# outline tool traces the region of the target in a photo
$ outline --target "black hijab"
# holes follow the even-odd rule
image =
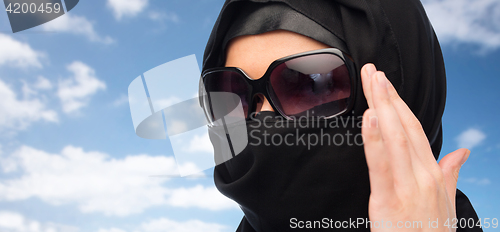
[[[312,1],[288,0],[256,0],[252,1],[226,0],[210,36],[203,59],[203,70],[214,67],[225,66],[225,48],[229,40],[239,35],[258,34],[279,29],[292,31],[307,36],[348,53],[354,61],[358,74],[363,64],[374,63],[378,69],[384,71],[400,95],[420,121],[431,145],[435,158],[439,158],[442,142],[441,118],[444,110],[446,93],[445,68],[439,44],[421,3],[417,0],[316,0]],[[237,231],[288,231],[295,225],[291,220],[302,221],[320,221],[326,218],[336,221],[345,221],[368,218],[369,185],[368,172],[362,146],[323,146],[307,147],[299,146],[247,146],[244,151],[231,160],[216,166],[214,176],[216,186],[223,194],[236,201],[246,213]],[[347,117],[354,122],[341,128],[321,128],[330,133],[360,133],[359,118],[368,107],[358,80],[354,109]],[[477,222],[477,216],[467,197],[457,189],[456,204],[457,218],[473,218]],[[264,128],[272,133],[285,133],[293,128]],[[299,129],[300,134],[317,133],[320,128]],[[275,113],[265,112],[256,116],[261,120]],[[456,230],[459,231],[482,231],[479,227]],[[365,231],[370,230],[363,226],[354,229],[351,225],[348,229]],[[259,138],[249,137],[250,142]]]

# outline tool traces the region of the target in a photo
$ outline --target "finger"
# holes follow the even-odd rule
[[[463,148],[450,153],[441,159],[439,163],[439,167],[440,167],[442,171],[444,176],[446,189],[450,200],[454,208],[455,206],[456,187],[458,179],[458,175],[461,167],[465,162],[468,158],[470,154],[470,150]]]
[[[361,75],[363,91],[368,104],[369,108],[373,108],[373,104],[371,90],[371,81],[374,73],[377,71],[375,65],[368,63],[369,64],[365,64],[361,70]]]
[[[441,172],[434,157],[427,137],[420,122],[407,105],[401,98],[392,84],[389,82],[388,90],[390,98],[392,102],[394,107],[400,118],[404,129],[415,151],[415,153],[420,159],[423,164],[433,175],[439,179],[439,176]]]
[[[374,109],[367,109],[363,116],[362,133],[365,155],[369,171],[371,194],[381,201],[387,200],[383,198],[393,198],[394,186],[393,177],[391,169],[390,162],[387,152],[385,149],[381,134],[378,127],[378,120]]]
[[[399,116],[393,106],[389,96],[387,88],[388,82],[383,72],[376,72],[372,81],[372,98],[375,111],[378,116],[379,126],[384,144],[386,150],[387,150],[391,164],[391,167],[396,185],[413,185],[416,183],[415,176],[413,173],[412,159],[410,146],[410,142],[401,123]]]

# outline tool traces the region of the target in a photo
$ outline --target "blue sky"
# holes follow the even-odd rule
[[[211,170],[206,171],[206,176],[197,178],[169,178],[154,176],[172,173],[176,166],[168,144],[164,141],[142,139],[135,135],[127,99],[127,88],[131,81],[142,73],[168,61],[195,54],[200,65],[205,44],[223,2],[219,0],[109,0],[103,1],[83,0],[67,14],[46,24],[12,35],[6,12],[0,15],[0,231],[15,232],[34,231],[86,231],[109,232],[138,231],[234,231],[243,215],[236,205],[219,194],[213,185]],[[497,196],[500,191],[500,124],[498,120],[500,93],[500,2],[493,0],[478,0],[473,3],[463,0],[425,0],[424,4],[441,42],[448,75],[448,100],[443,122],[444,132],[443,155],[461,147],[468,147],[472,152],[468,161],[462,168],[458,185],[470,198],[481,218],[500,218],[500,201]]]

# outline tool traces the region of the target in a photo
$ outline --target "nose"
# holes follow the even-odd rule
[[[257,113],[263,111],[274,111],[271,105],[267,99],[263,94],[257,94],[254,98],[254,106],[251,108],[256,110],[254,111]]]

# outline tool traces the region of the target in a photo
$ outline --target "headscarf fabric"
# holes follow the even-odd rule
[[[286,30],[298,33],[342,50],[352,58],[356,66],[357,78],[363,64],[372,63],[388,77],[402,98],[420,121],[431,146],[435,158],[439,158],[442,142],[442,127],[441,120],[445,106],[446,90],[446,79],[445,68],[440,46],[431,24],[419,0],[315,0],[311,1],[297,0],[226,0],[208,41],[203,60],[203,70],[215,67],[224,67],[226,47],[231,39],[241,35],[258,34],[275,30]],[[234,200],[240,205],[245,215],[238,229],[243,232],[264,231],[293,231],[294,221],[320,221],[327,217],[331,222],[355,220],[362,218],[368,220],[369,178],[362,145],[331,145],[308,147],[301,143],[294,146],[249,146],[234,158],[216,167],[214,173],[215,184],[221,193]],[[331,134],[360,134],[359,118],[368,107],[362,90],[361,81],[357,80],[354,110],[346,116],[353,123],[341,128],[299,128],[295,127],[277,128],[264,128],[260,125],[251,128],[272,133],[295,133],[299,136],[317,132],[321,129]],[[477,222],[477,216],[470,202],[462,192],[457,190],[456,204],[457,218],[473,219]],[[267,116],[273,116],[272,124],[280,120],[274,112],[262,112],[255,117],[262,121]],[[366,226],[343,228],[358,231],[370,231]],[[478,227],[460,228],[456,231],[483,231]],[[249,137],[249,144],[260,139],[256,135]],[[210,136],[214,143],[215,136]]]

